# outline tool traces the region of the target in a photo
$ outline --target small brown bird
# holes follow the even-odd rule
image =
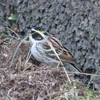
[[[60,41],[61,40],[59,40],[51,34],[50,34],[42,29],[40,28],[32,28],[30,32],[29,40],[30,40],[31,45],[31,49],[30,49],[32,54],[35,58],[36,60],[50,65],[55,64],[60,64],[61,62],[65,62],[69,63],[75,67],[79,72],[82,72],[77,66],[74,58],[71,52],[65,47],[64,47]],[[51,48],[50,44],[51,44],[53,48]],[[54,51],[53,49],[54,47]]]

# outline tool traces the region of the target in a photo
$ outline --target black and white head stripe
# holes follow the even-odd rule
[[[36,30],[41,31],[45,31],[45,29],[40,27],[34,27],[33,26],[32,31],[38,31]]]
[[[49,33],[44,30],[43,28],[37,27],[36,28],[32,28],[31,30],[32,34],[33,32],[40,33],[37,31],[39,31],[42,32],[40,31],[45,32],[43,34],[47,36],[48,36]]]
[[[43,40],[43,37],[39,34],[37,34],[36,31],[33,35],[32,33],[32,38],[36,40]]]

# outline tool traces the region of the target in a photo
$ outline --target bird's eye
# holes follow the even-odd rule
[[[48,36],[48,33],[46,32],[45,31],[44,35]]]
[[[42,40],[43,38],[40,34],[34,33],[33,35],[32,33],[32,38],[36,40]]]
[[[31,30],[31,33],[34,33],[36,31]]]

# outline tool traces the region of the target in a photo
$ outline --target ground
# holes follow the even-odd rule
[[[100,90],[100,0],[0,0],[0,100],[8,100],[8,98],[12,100],[46,100],[50,99],[51,100],[63,100],[67,99],[72,100],[99,100]],[[90,73],[90,75],[75,75],[78,77],[73,77],[75,74],[67,72],[72,82],[71,84],[69,83],[65,73],[62,68],[56,68],[56,66],[52,67],[38,62],[32,57],[29,59],[28,53],[30,48],[29,44],[26,39],[18,48],[18,44],[21,43],[22,39],[28,35],[28,29],[34,27],[39,27],[37,26],[44,28],[50,33],[56,36],[62,43],[65,46],[72,52],[80,68],[85,72]],[[92,85],[88,89],[88,84]],[[91,74],[93,74],[91,78]]]
[[[96,98],[94,99],[99,98],[99,92],[94,92],[91,90],[85,88],[85,84],[84,84],[78,80],[75,80],[73,76],[74,76],[73,74],[69,74],[70,79],[72,83],[70,84],[63,69],[64,68],[57,68],[57,66],[52,67],[44,64],[36,65],[39,63],[32,57],[29,59],[28,60],[29,45],[28,41],[24,41],[19,47],[17,50],[18,45],[21,41],[21,39],[17,38],[18,39],[14,40],[3,35],[5,33],[2,33],[0,37],[1,38],[0,45],[0,52],[1,50],[0,57],[0,66],[1,64],[0,71],[0,100],[10,99],[11,100],[53,100],[65,100],[69,98],[69,100],[77,100],[77,98],[81,100],[87,100],[84,98]],[[15,54],[16,50],[18,52]],[[83,97],[84,99],[81,98]]]

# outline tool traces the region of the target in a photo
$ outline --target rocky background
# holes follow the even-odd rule
[[[87,70],[87,72],[93,72],[95,68],[96,70],[100,69],[100,1],[98,0],[0,0],[0,25],[3,26],[8,26],[8,24],[13,25],[11,26],[17,27],[20,31],[21,32],[27,34],[28,28],[29,27],[37,26],[45,28],[49,32],[55,35],[56,35],[56,37],[60,39],[63,44],[72,52],[77,60],[77,62],[84,71]],[[12,13],[17,15],[17,20],[13,23],[8,21],[8,18]]]
[[[9,98],[13,100],[62,100],[68,100],[73,98],[73,100],[100,100],[95,97],[100,98],[100,0],[0,0],[0,100],[5,100]],[[68,82],[66,75],[62,67],[56,68],[57,67],[52,68],[49,66],[43,64],[37,65],[38,62],[34,61],[31,57],[28,62],[29,43],[25,40],[20,46],[14,59],[11,66],[12,58],[19,43],[28,33],[28,27],[42,27],[46,29],[50,33],[56,36],[73,54],[79,66],[84,72],[89,73],[93,73],[93,75],[98,74],[98,76],[93,77],[89,77],[85,74],[86,75],[78,75],[77,80],[73,77],[74,75],[71,68],[72,73],[67,72],[70,77],[72,84]],[[9,20],[10,14],[16,15],[18,19],[14,20]],[[91,90],[86,88],[87,87],[91,88]],[[22,38],[17,38],[20,36]]]

